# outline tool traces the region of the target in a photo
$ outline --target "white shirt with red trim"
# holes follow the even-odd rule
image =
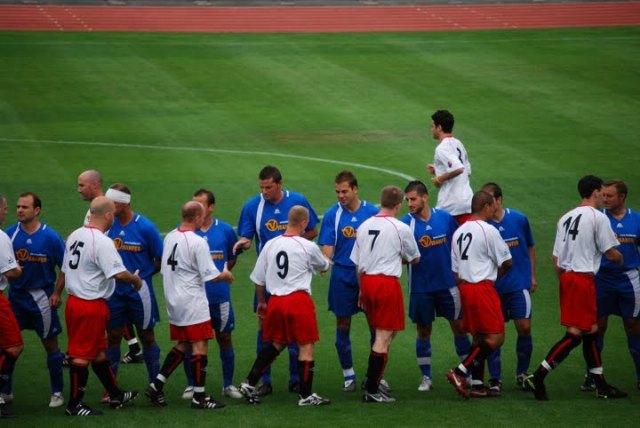
[[[205,282],[215,279],[220,273],[210,256],[208,244],[204,239],[191,231],[178,228],[167,234],[164,240],[161,269],[166,306],[170,323],[176,326],[185,326],[198,324],[210,320],[209,308],[205,288]]]
[[[352,250],[350,258],[357,266],[358,270],[369,275],[381,274],[391,276],[400,277],[402,273],[402,260],[410,261],[419,258],[420,254],[415,240],[409,227],[394,217],[378,214],[364,221],[358,228],[356,234],[356,241]]]
[[[114,276],[126,270],[122,260],[115,247],[114,243],[100,230],[91,226],[84,226],[71,233],[65,242],[65,252],[62,265],[62,270],[65,275],[66,288],[68,293],[85,300],[108,299],[113,293],[115,289],[115,281]]]
[[[442,139],[435,149],[434,162],[434,166],[437,177],[445,173],[464,168],[464,172],[451,179],[444,181],[438,191],[436,207],[447,211],[452,215],[459,215],[471,212],[471,201],[473,196],[473,192],[470,185],[469,177],[471,174],[471,167],[466,150],[462,142],[452,136],[449,136]]]
[[[510,251],[497,229],[486,222],[481,220],[472,220],[466,222],[457,229],[452,238],[452,270],[458,274],[459,278],[468,283],[476,283],[487,280],[496,281],[498,268],[506,261],[512,258]]]
[[[602,255],[610,249],[620,245],[606,215],[590,206],[579,206],[563,215],[558,222],[553,254],[557,259],[558,267],[567,271],[590,273],[596,274],[599,269]]]
[[[290,294],[296,291],[304,291],[311,294],[311,282],[313,273],[329,270],[329,263],[315,243],[299,236],[282,235],[268,241],[262,249],[255,266],[250,276],[251,280],[257,285],[266,286],[266,290],[272,295],[283,296]]]

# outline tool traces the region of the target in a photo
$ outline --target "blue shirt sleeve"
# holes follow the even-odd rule
[[[335,246],[335,206],[326,211],[323,217],[320,231],[318,239],[318,245],[326,245]]]

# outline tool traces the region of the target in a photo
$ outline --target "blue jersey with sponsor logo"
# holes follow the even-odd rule
[[[255,239],[256,249],[258,255],[268,240],[270,240],[285,233],[288,222],[288,214],[290,209],[296,205],[301,205],[305,207],[309,210],[309,223],[305,231],[309,231],[315,228],[319,221],[315,212],[305,197],[298,193],[292,192],[288,190],[283,190],[283,197],[277,204],[273,204],[263,198],[262,194],[259,194],[245,203],[241,212],[238,224],[238,235],[250,239]]]
[[[224,222],[214,218],[211,227],[206,231],[198,230],[194,232],[205,239],[209,246],[211,257],[217,269],[222,272],[227,261],[237,258],[233,253],[233,247],[237,240],[236,234],[231,226]],[[230,301],[230,284],[226,282],[217,282],[207,281],[205,286],[207,297],[210,304],[218,303],[222,303]]]
[[[618,221],[608,210],[603,210],[604,214],[609,218],[613,230],[620,244],[617,248],[622,254],[624,258],[624,264],[621,268],[615,262],[611,262],[603,256],[600,268],[598,275],[613,271],[616,272],[622,272],[640,267],[640,254],[639,250],[640,242],[640,213],[627,208],[624,217]]]
[[[151,285],[151,277],[155,271],[155,259],[162,259],[163,241],[155,225],[145,217],[135,212],[133,218],[127,225],[122,226],[116,218],[111,228],[107,232],[107,236],[113,240],[116,248],[121,257],[126,268],[132,273],[139,269],[139,276],[149,284],[147,285]]]
[[[454,277],[451,267],[451,239],[458,226],[454,218],[446,211],[431,207],[431,215],[428,221],[424,221],[412,214],[408,214],[401,218],[401,221],[408,225],[411,229],[420,251],[420,260],[418,264],[408,265],[409,289],[411,293],[422,293],[451,288],[455,285]]]
[[[356,240],[356,230],[365,220],[374,215],[378,214],[379,210],[375,205],[369,202],[362,200],[358,209],[352,214],[339,203],[337,203],[327,210],[323,217],[322,224],[318,240],[318,245],[328,245],[334,247],[333,262],[338,265],[349,267],[355,267],[355,264],[351,261],[350,256],[353,246]]]
[[[17,263],[23,268],[22,274],[19,278],[10,281],[11,287],[15,289],[39,289],[55,284],[56,278],[55,266],[61,267],[64,254],[64,242],[57,232],[42,222],[40,228],[32,234],[29,234],[21,228],[20,222],[6,229],[6,233],[11,239]]]
[[[496,291],[501,294],[531,288],[531,261],[529,252],[529,248],[535,245],[530,226],[527,218],[524,214],[506,207],[504,215],[501,221],[497,222],[492,219],[486,221],[497,228],[501,236],[509,248],[512,258],[512,267],[503,275],[498,277],[495,283]]]

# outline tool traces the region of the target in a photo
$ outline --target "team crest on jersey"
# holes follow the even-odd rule
[[[277,220],[273,219],[271,219],[265,223],[265,227],[266,227],[268,231],[273,232],[280,230],[286,230],[286,224],[280,225]]]
[[[15,252],[17,260],[20,261],[27,261],[29,257],[29,252],[27,249],[23,248],[21,249],[20,249]]]
[[[446,236],[435,238],[433,238],[428,235],[423,235],[418,241],[422,247],[427,248],[434,246],[446,244],[447,240]]]
[[[352,238],[356,237],[356,230],[351,226],[347,226],[342,229],[342,233],[345,238]]]

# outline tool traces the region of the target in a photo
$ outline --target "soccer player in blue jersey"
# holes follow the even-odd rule
[[[353,315],[361,311],[358,305],[359,287],[355,265],[349,258],[356,239],[356,230],[363,221],[378,213],[379,209],[370,202],[359,199],[358,194],[358,183],[354,174],[349,171],[341,171],[335,178],[335,191],[339,201],[326,211],[323,218],[318,241],[324,255],[333,261],[328,296],[328,308],[336,315],[336,339],[335,343],[340,364],[343,370],[344,382],[343,391],[352,393],[356,388],[356,375],[353,368],[350,334],[351,320]],[[373,340],[376,332],[372,332]]]
[[[232,332],[235,327],[235,317],[231,300],[230,283],[208,281],[205,285],[212,325],[219,348],[219,354],[222,366],[223,382],[222,395],[232,398],[242,398],[242,394],[233,384],[233,378],[235,367],[235,354],[232,341]],[[202,226],[193,232],[207,240],[211,257],[219,272],[225,270],[231,271],[236,263],[236,256],[233,252],[233,247],[237,240],[235,232],[229,224],[213,217],[213,213],[215,206],[215,195],[207,189],[198,189],[193,196],[193,200],[201,203],[205,213]],[[184,358],[184,367],[188,382],[188,385],[183,394],[183,399],[192,400],[194,389],[194,379],[189,362],[190,358]]]
[[[307,199],[302,195],[283,188],[281,172],[275,166],[267,165],[259,172],[259,185],[262,192],[245,203],[240,214],[237,232],[239,236],[238,242],[233,246],[233,253],[238,255],[238,251],[249,249],[254,238],[258,255],[264,246],[270,239],[284,234],[287,226],[289,210],[296,205],[301,205],[309,209],[309,222],[302,237],[311,240],[317,236],[317,226],[319,219]],[[289,391],[297,393],[299,388],[298,369],[298,347],[294,345],[289,345]],[[272,391],[270,372],[266,372],[262,378],[262,383],[257,391],[259,396],[269,395]],[[265,344],[262,340],[262,321],[260,318],[257,339],[257,354]],[[254,297],[254,311],[257,306],[257,301]]]
[[[607,329],[609,315],[617,315],[622,317],[627,338],[628,348],[635,366],[637,386],[640,390],[640,282],[638,269],[640,265],[640,213],[625,207],[628,190],[626,183],[620,180],[611,180],[603,183],[603,202],[605,207],[603,211],[609,220],[620,244],[617,248],[623,255],[624,265],[620,266],[603,256],[600,268],[595,277],[599,337],[598,346],[602,351],[604,335]],[[594,391],[596,387],[594,378],[588,373],[581,389],[585,391]]]
[[[523,214],[513,209],[503,207],[503,195],[501,187],[495,183],[487,183],[480,189],[493,195],[496,201],[496,209],[494,215],[487,222],[497,228],[501,236],[508,246],[512,257],[513,267],[504,275],[497,278],[495,286],[501,301],[503,314],[505,322],[513,319],[517,334],[516,348],[517,362],[515,375],[517,385],[524,390],[528,390],[527,378],[533,347],[531,332],[531,293],[535,292],[537,285],[535,269],[536,256],[534,240],[527,217]],[[501,348],[499,348],[487,358],[487,364],[490,374],[489,384],[493,395],[500,395],[502,387],[501,362]]]
[[[135,323],[142,344],[144,361],[147,368],[149,383],[155,379],[160,369],[160,348],[156,342],[153,327],[159,319],[159,313],[152,282],[152,276],[159,271],[163,246],[162,239],[155,225],[147,218],[131,209],[131,190],[123,183],[116,183],[109,188],[105,196],[115,203],[115,220],[106,235],[113,240],[126,268],[132,272],[138,271],[142,282],[141,289],[136,290],[124,283],[116,283],[115,291],[108,301],[110,316],[108,331],[109,346],[106,352],[115,375],[120,361],[120,344],[122,340],[124,326],[128,323]]]
[[[437,315],[446,318],[449,322],[453,333],[456,352],[462,361],[468,354],[471,344],[462,324],[460,293],[456,285],[451,267],[451,238],[458,226],[455,218],[445,211],[437,208],[430,208],[428,190],[422,181],[412,181],[405,187],[405,197],[410,213],[401,218],[401,221],[408,225],[412,231],[420,251],[420,260],[418,264],[408,266],[410,298],[409,315],[417,327],[416,350],[417,361],[422,375],[418,391],[429,391],[432,386],[431,359],[432,355],[431,344],[432,323]]]
[[[25,192],[19,196],[16,207],[18,222],[6,229],[6,234],[10,237],[17,261],[22,266],[23,274],[18,278],[10,281],[9,300],[21,330],[34,329],[40,338],[46,352],[51,387],[49,407],[61,407],[64,403],[63,392],[63,366],[64,354],[60,351],[57,338],[62,329],[56,308],[50,305],[49,298],[54,290],[56,279],[56,267],[60,268],[64,255],[64,242],[57,232],[39,219],[42,208],[41,198],[33,192]],[[8,382],[1,393],[11,396],[11,383]]]

